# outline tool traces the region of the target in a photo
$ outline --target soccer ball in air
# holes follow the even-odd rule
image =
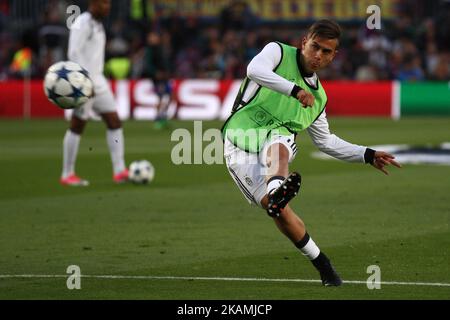
[[[78,64],[70,61],[63,61],[50,66],[45,76],[44,83],[44,90],[47,97],[54,104],[63,109],[72,109],[77,108],[86,103],[93,95],[93,83],[89,76],[88,72]]]
[[[140,161],[135,161],[130,164],[129,171],[129,180],[134,183],[139,184],[147,184],[151,182],[154,178],[155,172],[155,170],[153,166],[149,161],[145,160],[138,160]]]

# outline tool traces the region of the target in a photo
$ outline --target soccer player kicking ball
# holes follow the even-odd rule
[[[323,286],[340,286],[342,281],[327,257],[319,248],[307,232],[304,224],[287,203],[300,191],[301,175],[296,172],[289,174],[288,164],[294,159],[297,151],[295,139],[297,133],[306,129],[317,147],[322,151],[336,158],[350,162],[360,162],[367,163],[386,174],[385,167],[390,164],[400,167],[392,155],[388,153],[349,143],[330,133],[325,111],[327,96],[315,72],[329,65],[336,55],[341,31],[339,25],[329,20],[322,20],[313,24],[308,31],[299,48],[276,42],[269,43],[248,65],[247,76],[243,82],[234,104],[232,114],[223,126],[224,142],[224,153],[228,170],[236,183],[249,202],[258,205],[267,210],[277,226],[312,263],[319,272]]]
[[[94,84],[95,97],[79,108],[75,109],[73,113],[69,130],[65,134],[63,146],[63,171],[60,181],[62,185],[79,186],[87,186],[89,182],[75,175],[75,165],[80,139],[92,109],[101,116],[107,127],[106,136],[113,167],[113,181],[119,184],[128,180],[128,171],[125,165],[124,156],[124,137],[121,122],[118,116],[113,95],[106,79],[103,74],[106,37],[101,20],[110,14],[111,0],[90,0],[88,10],[77,18],[71,28],[69,40],[68,55],[69,60],[76,62],[87,70]]]

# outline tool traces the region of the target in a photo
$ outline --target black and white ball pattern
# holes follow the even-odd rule
[[[139,184],[147,184],[151,182],[154,178],[155,172],[155,170],[153,166],[149,161],[145,160],[138,160],[140,161],[135,161],[130,164],[129,171],[129,180],[134,183]]]
[[[78,64],[70,61],[63,61],[55,64],[50,67],[47,72],[44,81],[44,90],[46,95],[51,102],[63,109],[72,109],[77,108],[86,103],[93,95],[93,83],[89,76],[88,72]]]

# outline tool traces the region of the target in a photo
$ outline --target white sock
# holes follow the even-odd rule
[[[118,128],[120,129],[107,130],[107,143],[109,148],[113,169],[114,174],[118,174],[125,169],[124,152],[124,139],[123,132],[122,128]]]
[[[284,177],[280,176],[273,176],[268,180],[267,187],[267,194],[270,194],[278,188],[282,183],[285,179]]]
[[[308,233],[306,233],[303,239],[299,241],[299,242],[295,244],[300,250],[304,256],[306,256],[309,260],[313,260],[317,258],[320,254],[320,250],[313,240],[310,237]]]
[[[75,133],[68,129],[64,137],[63,144],[63,165],[62,178],[66,178],[71,175],[75,173],[75,164],[78,151],[79,144],[81,136]]]

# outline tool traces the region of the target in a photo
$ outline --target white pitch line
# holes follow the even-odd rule
[[[231,281],[254,282],[292,282],[315,283],[321,283],[321,280],[309,279],[300,279],[274,278],[250,278],[228,277],[218,277],[174,276],[143,276],[109,275],[85,275],[81,274],[81,278],[104,279],[129,279],[152,280],[193,280],[216,281]],[[416,282],[381,281],[380,284],[383,285],[428,286],[443,287],[450,287],[450,283],[438,283]],[[15,278],[68,278],[71,274],[63,275],[44,275],[34,274],[36,275],[28,274],[19,274],[17,275],[0,275],[0,279]],[[343,280],[344,284],[367,284],[367,281],[349,280]]]

